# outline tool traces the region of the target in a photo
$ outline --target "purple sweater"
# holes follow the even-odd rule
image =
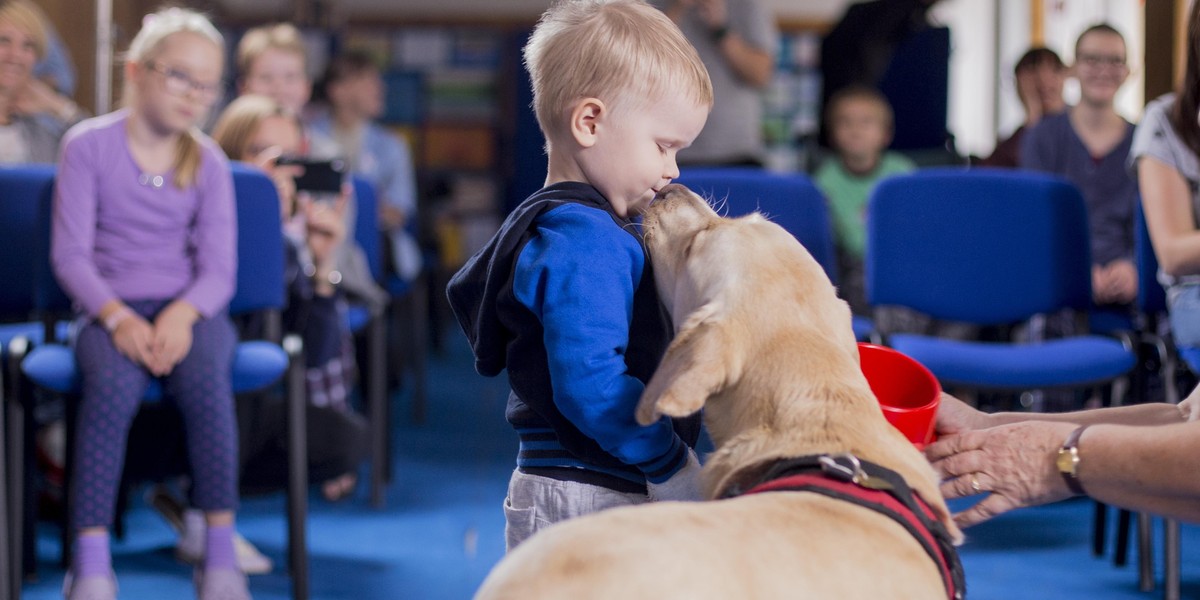
[[[86,314],[96,316],[103,305],[116,297],[122,300],[166,300],[183,298],[207,318],[223,310],[234,293],[236,263],[236,224],[232,178],[227,159],[212,141],[203,137],[201,164],[193,187],[181,190],[172,183],[173,172],[163,173],[164,184],[158,188],[138,182],[142,172],[130,154],[126,130],[128,111],[118,111],[78,123],[64,138],[56,181],[50,257],[56,276],[68,294]]]

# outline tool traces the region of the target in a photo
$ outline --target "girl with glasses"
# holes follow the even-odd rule
[[[192,471],[194,505],[204,511],[207,523],[205,562],[194,578],[199,599],[249,599],[245,577],[237,566],[232,539],[237,498],[237,442],[230,370],[237,335],[225,311],[234,291],[236,230],[232,177],[224,153],[197,129],[216,99],[223,66],[223,37],[203,15],[176,7],[150,14],[131,44],[125,60],[125,109],[82,122],[67,133],[60,159],[53,213],[52,262],[56,275],[82,314],[75,350],[82,380],[73,459],[70,517],[76,536],[74,557],[63,589],[68,600],[116,598],[116,583],[111,567],[108,530],[112,522],[128,430],[150,380],[157,377],[183,416]]]

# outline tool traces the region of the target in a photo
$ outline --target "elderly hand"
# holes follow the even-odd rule
[[[1194,421],[1200,418],[1200,385],[1197,385],[1188,396],[1177,405],[1185,421]]]
[[[942,437],[925,449],[925,454],[943,480],[940,491],[948,498],[957,498],[988,492],[987,497],[967,510],[954,515],[955,521],[962,529],[984,521],[1015,508],[1042,504],[1067,498],[1072,495],[1056,466],[1057,451],[1077,425],[1063,422],[1028,421]]]
[[[989,415],[978,410],[949,394],[942,392],[936,418],[935,430],[940,437],[990,427]]]

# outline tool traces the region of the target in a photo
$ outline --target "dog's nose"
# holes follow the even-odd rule
[[[665,186],[659,190],[655,197],[656,200],[666,199],[671,193],[686,189],[683,185],[674,183]]]

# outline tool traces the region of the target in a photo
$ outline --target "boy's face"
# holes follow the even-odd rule
[[[875,100],[867,98],[847,97],[842,100],[835,109],[831,120],[833,144],[839,153],[858,158],[868,158],[877,155],[885,149],[891,140],[891,132],[884,109]]]
[[[676,155],[680,150],[689,146],[699,134],[707,119],[709,107],[681,97],[672,97],[656,102],[645,102],[633,107],[628,102],[614,111],[610,107],[595,120],[594,143],[580,152],[578,162],[586,181],[598,189],[610,203],[617,214],[623,217],[639,214],[648,206],[658,191],[679,175]]]
[[[348,76],[338,82],[330,91],[330,99],[334,104],[336,109],[346,111],[366,120],[373,120],[383,115],[385,90],[383,81],[379,72],[372,69]]]
[[[241,94],[251,93],[263,95],[271,98],[282,105],[286,110],[298,115],[310,99],[311,91],[311,83],[305,70],[305,57],[299,54],[277,48],[268,48],[255,59],[241,81]]]
[[[1126,63],[1126,47],[1120,36],[1107,32],[1100,31],[1087,34],[1079,40],[1074,72],[1079,81],[1081,100],[1086,103],[1095,104],[1112,104],[1119,89],[1129,75],[1129,69]]]

